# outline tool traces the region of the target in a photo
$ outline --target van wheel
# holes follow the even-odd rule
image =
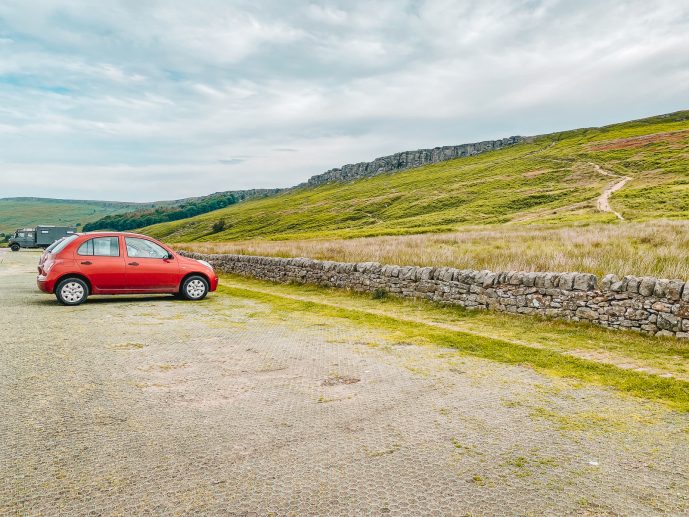
[[[10,246],[10,249],[14,252],[16,252],[20,250],[20,246],[19,245],[15,243]]]
[[[182,284],[180,291],[180,295],[187,300],[196,301],[205,298],[209,290],[209,285],[207,280],[201,276],[195,275],[186,278]]]
[[[60,281],[55,290],[55,294],[58,302],[64,305],[71,306],[78,305],[86,301],[89,293],[88,285],[81,278],[71,277]]]

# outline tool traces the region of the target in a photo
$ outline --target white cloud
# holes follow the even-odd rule
[[[670,0],[647,1],[537,0],[468,2],[452,0],[289,2],[270,0],[259,2],[156,0],[150,2],[114,1],[95,5],[88,0],[6,0],[0,4],[0,152],[0,191],[5,195],[34,195],[143,200],[182,197],[227,189],[291,185],[332,167],[401,150],[608,123],[685,108],[689,95],[689,6]]]

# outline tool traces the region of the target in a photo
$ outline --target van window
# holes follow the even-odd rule
[[[87,256],[102,256],[119,257],[119,241],[118,237],[101,237],[87,240],[78,248],[77,253],[78,255]]]

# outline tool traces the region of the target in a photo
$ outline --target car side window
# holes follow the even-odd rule
[[[79,255],[88,256],[92,256],[93,254],[93,239],[91,239],[86,241],[78,248],[77,253]]]
[[[148,240],[144,239],[130,237],[126,237],[125,239],[127,250],[127,255],[130,257],[143,258],[155,258],[162,259],[168,257],[168,251],[162,247]]]
[[[77,253],[78,255],[91,256],[104,256],[117,257],[120,255],[119,248],[119,241],[118,237],[102,237],[100,238],[94,238],[85,242],[78,248]]]

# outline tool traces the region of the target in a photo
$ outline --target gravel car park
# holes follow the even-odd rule
[[[166,295],[105,297],[77,307],[61,307],[34,289],[38,252],[0,253],[0,277],[5,291],[0,301],[4,324],[0,356],[0,515],[189,515],[683,515],[689,511],[689,417],[658,404],[536,373],[533,369],[465,356],[452,349],[401,342],[384,332],[340,319],[277,310],[263,302],[221,293],[191,305]]]

